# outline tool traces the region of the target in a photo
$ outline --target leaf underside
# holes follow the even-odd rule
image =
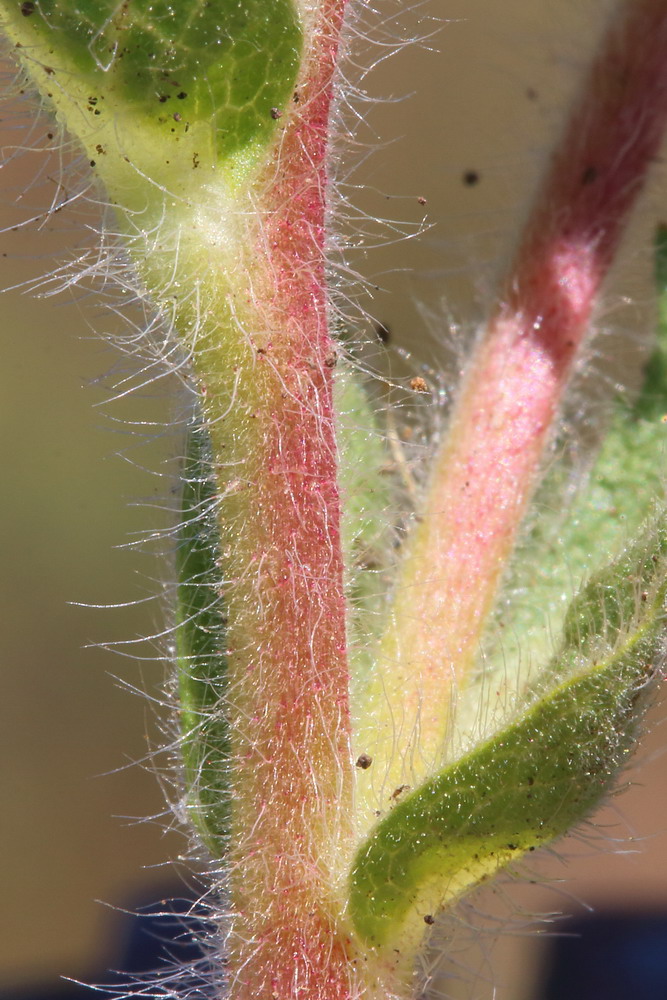
[[[589,814],[609,788],[632,747],[650,679],[658,675],[663,653],[662,632],[667,571],[667,538],[663,516],[621,558],[597,575],[576,597],[566,617],[562,648],[547,668],[541,690],[533,692],[531,707],[518,719],[400,802],[377,826],[356,857],[351,877],[350,910],[357,932],[369,946],[415,952],[432,914],[524,853],[565,833]]]

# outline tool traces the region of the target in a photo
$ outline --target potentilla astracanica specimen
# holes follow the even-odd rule
[[[634,744],[647,700],[663,670],[667,529],[655,468],[667,374],[661,340],[635,405],[618,405],[590,483],[609,480],[607,515],[583,493],[553,545],[547,522],[521,533],[557,429],[562,400],[622,234],[662,142],[667,116],[667,2],[651,0],[617,2],[546,173],[492,313],[471,354],[409,530],[396,531],[382,422],[344,339],[327,279],[332,226],[331,139],[354,3],[343,0],[126,0],[0,0],[3,27],[14,54],[47,108],[82,147],[107,200],[140,293],[151,301],[196,399],[187,441],[176,548],[175,661],[183,788],[180,806],[211,862],[212,893],[229,904],[220,921],[219,963],[229,996],[243,1000],[409,1000],[423,988],[418,960],[437,914],[522,855],[561,836],[585,818],[609,791]],[[559,635],[548,650],[535,644],[535,622],[511,607],[512,643],[536,661],[528,676],[505,650],[501,660],[479,656],[507,570],[531,581]],[[577,575],[569,608],[551,613],[554,593],[575,566]],[[411,391],[428,396],[428,381],[415,375]],[[631,486],[643,478],[655,484],[647,494]]]

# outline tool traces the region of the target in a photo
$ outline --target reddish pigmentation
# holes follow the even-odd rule
[[[400,657],[401,669],[393,674],[394,698],[420,721],[421,749],[427,759],[437,756],[452,685],[465,679],[477,652],[482,630],[522,516],[535,485],[541,458],[575,357],[585,335],[602,281],[616,253],[630,211],[659,150],[667,121],[667,9],[664,0],[628,0],[615,17],[555,155],[501,297],[501,302],[469,367],[453,416],[447,441],[434,470],[424,518],[405,575],[405,591],[397,598],[395,634],[389,656]],[[421,607],[418,618],[411,613],[416,602]]]
[[[259,187],[262,218],[253,272],[259,275],[248,301],[256,330],[271,334],[271,346],[253,372],[260,385],[262,439],[248,502],[257,561],[249,587],[245,617],[237,629],[238,662],[230,661],[230,700],[240,723],[235,728],[233,842],[242,878],[231,877],[236,911],[230,942],[231,995],[241,1000],[349,1000],[358,995],[337,901],[330,898],[350,850],[352,774],[343,581],[332,390],[335,349],[328,331],[324,257],[327,183],[326,156],[334,72],[344,1],[323,2],[296,100],[281,114],[275,157]]]

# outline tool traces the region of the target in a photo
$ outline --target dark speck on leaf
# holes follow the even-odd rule
[[[478,172],[474,170],[467,170],[463,175],[463,181],[464,185],[471,187],[477,185],[480,180],[480,176]]]
[[[25,17],[29,16],[35,12],[36,8],[36,3],[31,0],[25,0],[21,5],[20,10],[22,15]]]
[[[365,770],[371,766],[372,762],[372,757],[365,753],[362,753],[358,758],[356,762],[356,767]]]
[[[277,120],[281,118],[283,113],[280,109],[276,107],[272,107],[270,110],[270,115],[273,120]]]
[[[435,919],[433,915],[431,914],[426,914],[423,919],[426,924],[430,926],[434,924],[435,923]]]
[[[188,94],[184,91],[181,91],[176,95],[178,99],[182,100],[186,98],[187,98]]]

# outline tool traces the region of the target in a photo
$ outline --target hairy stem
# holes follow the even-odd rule
[[[326,159],[333,74],[344,2],[325,2],[310,30],[312,44],[270,163],[257,185],[255,241],[247,249],[252,286],[237,289],[227,304],[246,333],[236,361],[238,396],[230,395],[227,369],[216,376],[215,347],[196,351],[195,362],[218,471],[225,603],[229,610],[227,648],[231,745],[232,818],[230,862],[233,911],[229,947],[231,996],[249,1000],[341,1000],[355,991],[342,917],[342,881],[351,846],[352,782],[345,620],[332,388],[336,351],[328,330],[324,256],[327,180]]]
[[[412,538],[382,652],[381,672],[372,696],[384,716],[379,734],[362,733],[363,747],[381,764],[375,776],[385,782],[382,796],[430,771],[442,757],[454,686],[465,682],[479,647],[481,634],[528,501],[534,489],[541,461],[576,354],[586,332],[599,289],[617,250],[627,217],[660,146],[667,117],[667,5],[664,0],[628,0],[619,4],[540,191],[497,308],[472,359],[453,414],[450,429],[434,467],[421,522]]]

